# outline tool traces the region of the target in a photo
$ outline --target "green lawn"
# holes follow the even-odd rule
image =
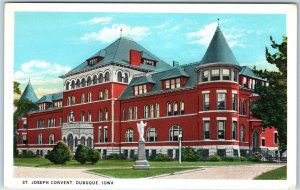
[[[188,167],[190,168],[151,168],[147,170],[143,170],[123,169],[95,169],[89,170],[89,172],[106,175],[106,176],[110,176],[116,178],[143,178],[160,175],[165,174],[170,174],[172,175],[173,173],[187,170],[196,169],[194,168]]]
[[[14,165],[19,166],[41,167],[45,167],[60,168],[64,167],[69,168],[83,167],[88,168],[109,168],[131,167],[134,165],[134,161],[124,160],[100,160],[97,164],[93,165],[89,163],[82,165],[78,162],[76,160],[72,160],[68,162],[65,164],[60,164],[56,165],[52,163],[48,160],[43,158],[15,158],[14,161]],[[153,168],[158,167],[188,167],[209,166],[213,166],[234,165],[242,165],[257,164],[257,162],[247,162],[249,161],[241,162],[226,162],[222,161],[218,162],[182,162],[180,165],[179,163],[175,161],[170,161],[172,162],[150,162],[150,166]]]
[[[286,180],[287,178],[287,166],[283,166],[283,167],[278,168],[264,173],[254,178],[256,180]]]

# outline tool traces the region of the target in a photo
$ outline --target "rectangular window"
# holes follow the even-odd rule
[[[180,88],[181,87],[180,78],[176,78],[176,88]]]
[[[105,143],[108,142],[108,129],[106,128],[104,128],[104,141]]]
[[[101,127],[99,127],[98,130],[98,141],[100,144],[101,140]]]
[[[175,79],[172,79],[171,82],[171,89],[174,89],[175,87]]]
[[[223,76],[223,80],[230,80],[230,69],[222,69],[223,73],[222,72]]]
[[[234,94],[233,92],[232,97],[232,110],[235,110],[236,112],[237,108],[237,94]]]
[[[171,81],[167,80],[165,82],[165,87],[166,89],[170,89],[170,82]]]
[[[213,81],[220,80],[220,69],[212,69],[211,72],[211,80]]]
[[[143,93],[147,93],[147,86],[145,85],[143,85]]]
[[[264,138],[260,139],[263,140],[261,142],[261,146],[265,146],[265,139]]]
[[[143,94],[143,86],[141,85],[137,87],[139,88],[139,94]]]
[[[203,97],[203,111],[208,111],[209,109],[209,93],[206,93],[202,95]]]
[[[123,109],[122,114],[122,120],[125,120],[126,118],[126,111],[127,110]]]
[[[247,79],[245,76],[243,79],[243,83],[244,87],[248,88],[248,84]]]
[[[217,109],[220,110],[225,110],[226,108],[225,104],[226,94],[224,93],[218,93],[217,96]]]
[[[236,140],[237,134],[236,135],[237,127],[237,121],[233,121],[232,126],[232,139]]]
[[[223,120],[219,120],[217,121],[218,129],[218,139],[225,139],[225,121]]]
[[[276,132],[274,132],[274,144],[277,144],[278,142],[278,133]]]
[[[137,119],[137,106],[134,106],[133,109],[133,118],[136,119]]]
[[[156,117],[158,118],[160,115],[160,111],[159,104],[156,104]]]
[[[209,75],[209,70],[204,70],[202,73],[202,82],[204,82],[208,81]]]
[[[129,107],[129,109],[128,120],[132,120],[133,119],[132,115],[133,117],[132,107]]]
[[[27,135],[22,135],[22,144],[27,144]]]
[[[210,130],[209,129],[210,125],[210,121],[206,120],[208,121],[204,121],[204,139],[210,139]]]
[[[138,94],[139,91],[138,86],[134,86],[134,95],[138,95],[139,93]]]
[[[173,149],[168,149],[167,153],[168,151],[168,157],[171,159],[173,159]]]

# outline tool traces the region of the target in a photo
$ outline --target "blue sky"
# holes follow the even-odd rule
[[[99,50],[104,48],[117,39],[120,35],[120,28],[123,28],[123,36],[130,37],[159,57],[171,65],[173,60],[183,64],[189,63],[201,60],[211,39],[217,25],[217,19],[220,18],[220,27],[232,50],[240,64],[249,66],[251,68],[255,65],[259,68],[272,70],[277,69],[265,61],[265,47],[270,45],[269,35],[279,42],[282,40],[282,36],[286,34],[286,16],[275,14],[177,14],[146,14],[140,13],[136,14],[130,13],[92,13],[32,12],[18,12],[15,14],[14,55],[14,79],[21,83],[22,91],[30,78],[36,92],[39,97],[47,93],[57,92],[62,90],[62,80],[58,77],[81,63]]]

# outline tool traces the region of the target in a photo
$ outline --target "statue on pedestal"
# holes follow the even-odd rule
[[[135,166],[134,164],[133,169],[148,169],[151,167],[146,159],[145,150],[145,146],[144,131],[145,127],[147,124],[142,121],[139,123],[137,123],[137,127],[139,134],[138,151],[138,158],[135,162]]]

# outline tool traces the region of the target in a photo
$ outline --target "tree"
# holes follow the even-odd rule
[[[56,144],[51,152],[47,155],[46,154],[46,158],[55,164],[64,164],[66,162],[71,160],[72,156],[71,150],[69,148],[64,142],[61,141]]]
[[[75,160],[81,163],[81,164],[85,164],[86,160],[87,162],[88,154],[88,148],[85,146],[81,144],[80,143],[77,147],[75,154]]]
[[[267,127],[272,126],[276,128],[278,132],[279,137],[279,147],[282,152],[286,151],[287,141],[287,37],[284,36],[282,42],[278,45],[270,36],[271,43],[274,53],[271,53],[267,47],[266,50],[266,59],[270,64],[274,64],[278,68],[279,72],[271,71],[263,70],[265,71],[253,69],[256,74],[263,78],[267,78],[270,86],[259,86],[257,91],[260,96],[260,98],[252,105],[251,110],[254,116],[260,118],[263,122],[263,127]]]
[[[96,150],[91,148],[91,149],[88,150],[87,159],[87,161],[91,162],[93,164],[97,163],[100,159],[100,155],[99,151]]]
[[[20,96],[21,92],[20,87],[20,83],[16,81],[14,81],[14,92],[15,94],[19,94]]]

